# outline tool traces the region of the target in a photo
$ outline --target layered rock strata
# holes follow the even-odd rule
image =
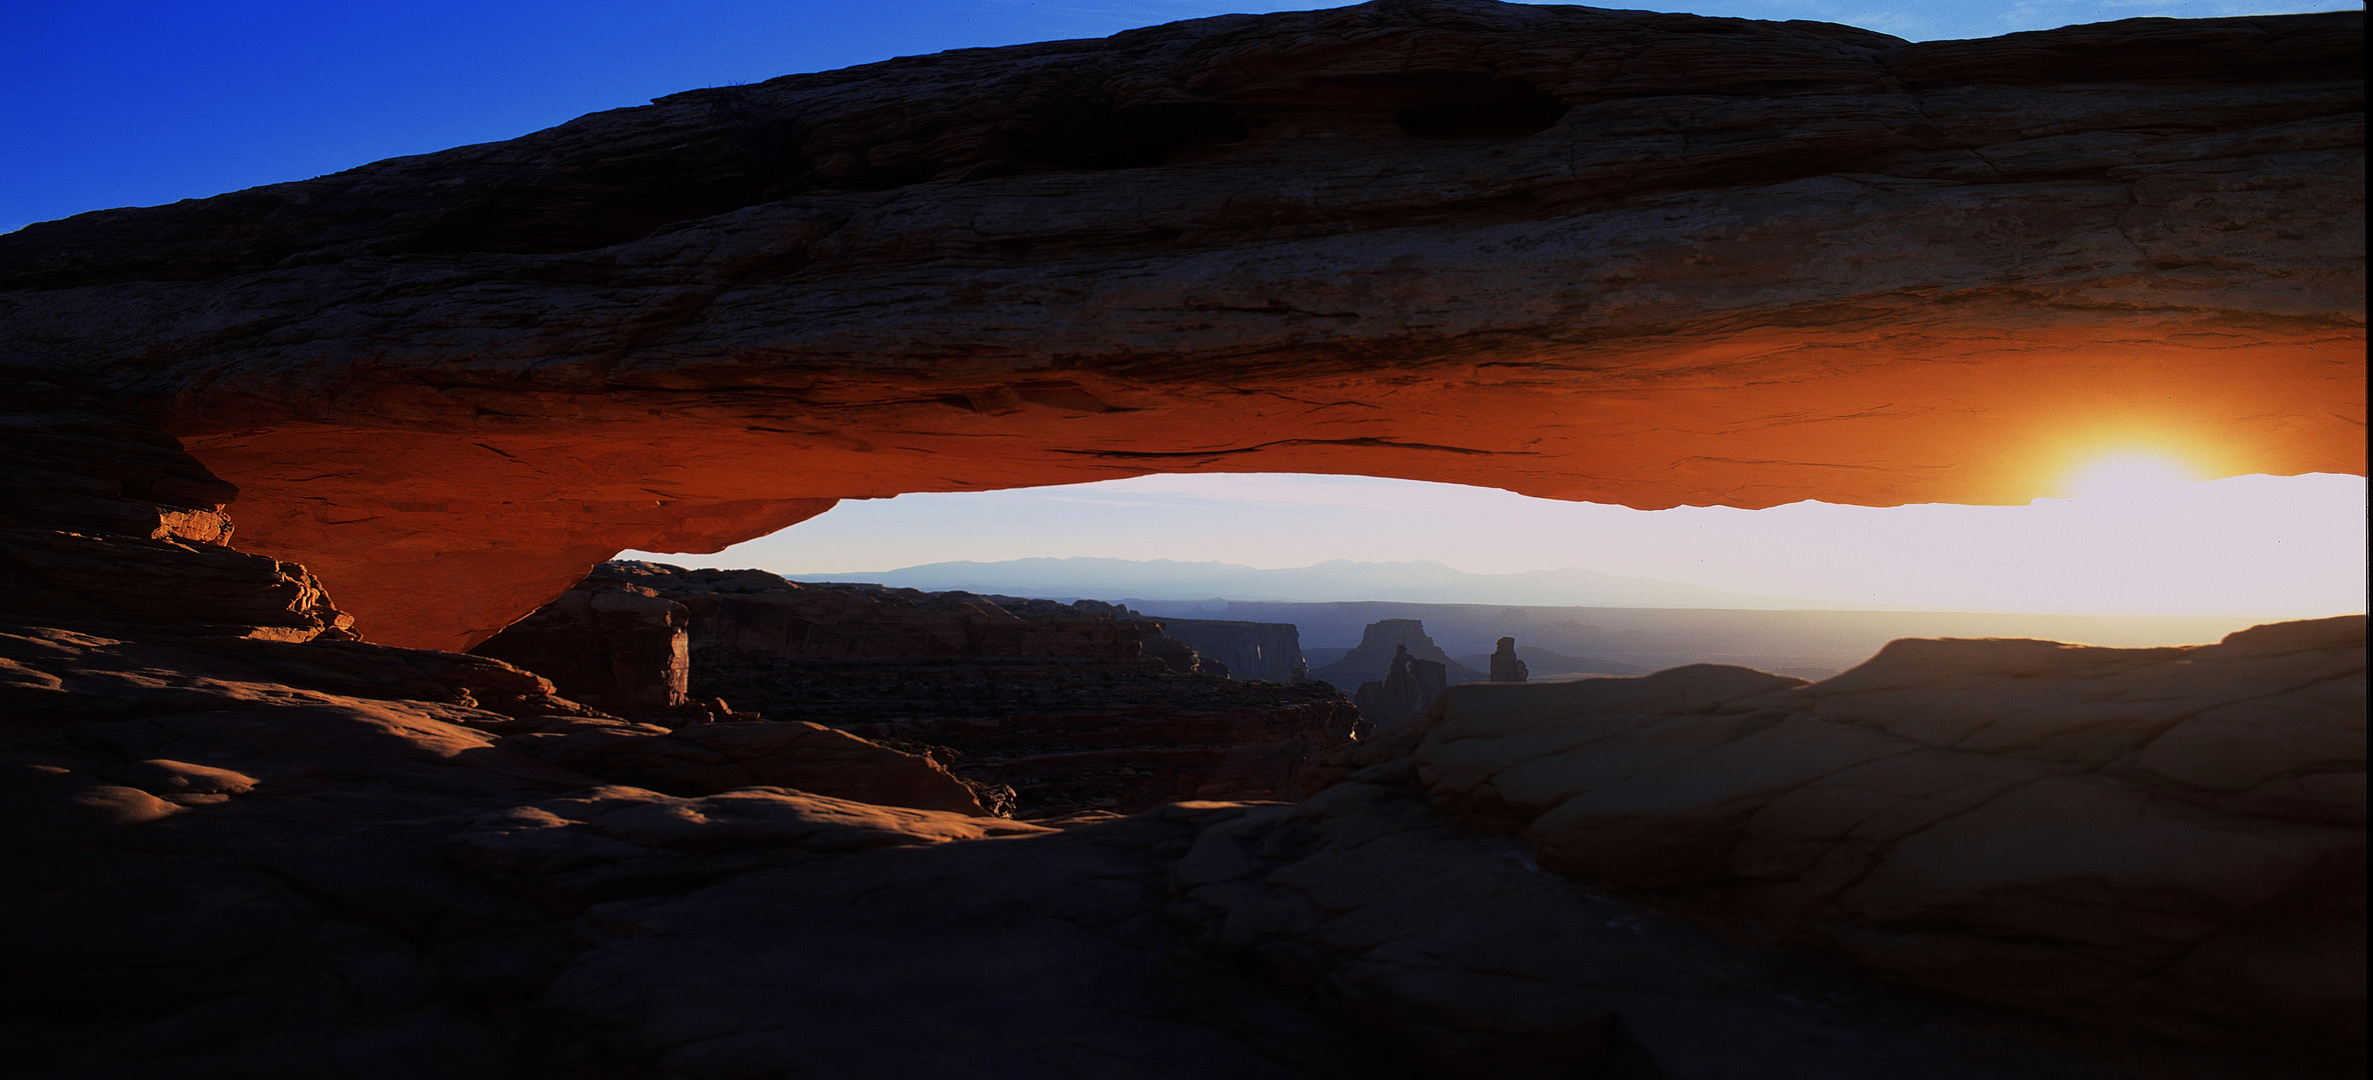
[[[525,136],[170,206],[97,212],[0,236],[0,366],[96,383],[151,410],[210,472],[244,491],[243,545],[313,572],[383,642],[464,649],[549,601],[617,550],[711,550],[818,514],[836,499],[1202,470],[1372,473],[1630,505],[2029,501],[2091,452],[2138,443],[2199,455],[2209,475],[2363,470],[2361,13],[2109,23],[1976,41],[1908,42],[1848,27],[1467,0],[1389,0],[1340,10],[1202,19],[1100,39],[967,51],[674,95]]]
[[[353,618],[332,605],[319,582],[303,567],[231,549],[232,525],[223,508],[239,494],[184,451],[177,441],[91,393],[44,382],[0,379],[0,514],[0,618],[37,619],[75,625],[300,642],[322,637],[352,638]]]
[[[1896,981],[2108,1028],[2328,1065],[2357,1059],[2363,1043],[2365,621],[2358,616],[2257,627],[2204,647],[2111,649],[2022,640],[1900,640],[1864,665],[1820,683],[1707,664],[1638,678],[1452,687],[1423,719],[1339,753],[1312,785],[1352,779],[1407,788],[1470,828],[1523,837],[1549,870],[1734,919],[1764,934]]]

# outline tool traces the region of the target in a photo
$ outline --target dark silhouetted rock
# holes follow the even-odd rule
[[[1486,674],[1454,661],[1425,633],[1421,619],[1383,619],[1364,628],[1361,643],[1335,662],[1313,669],[1309,675],[1350,691],[1369,681],[1381,682],[1386,679],[1398,654],[1404,650],[1414,659],[1442,665],[1447,682],[1484,681]]]
[[[1298,629],[1293,624],[1161,617],[1157,620],[1166,634],[1187,644],[1202,658],[1205,672],[1215,661],[1225,667],[1221,674],[1239,679],[1289,683],[1307,675],[1302,656]]]
[[[1498,640],[1496,650],[1489,658],[1489,676],[1491,682],[1520,683],[1528,680],[1528,667],[1518,654],[1515,639],[1511,637],[1503,637]]]
[[[1376,732],[1386,731],[1425,711],[1446,685],[1444,665],[1411,656],[1406,645],[1397,644],[1385,679],[1363,684],[1353,699],[1363,718]]]

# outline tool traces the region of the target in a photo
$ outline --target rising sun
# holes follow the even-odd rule
[[[2165,456],[2147,453],[2127,453],[2098,458],[2078,470],[2071,478],[2068,486],[2072,495],[2082,498],[2127,497],[2164,491],[2175,486],[2192,482],[2197,479],[2189,469]]]

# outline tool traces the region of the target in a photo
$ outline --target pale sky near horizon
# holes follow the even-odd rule
[[[1435,561],[1473,574],[1571,567],[1757,594],[1967,611],[2318,617],[2366,610],[2366,480],[2357,476],[2236,477],[2204,482],[2143,481],[2023,506],[1927,505],[1881,508],[1805,503],[1754,511],[1699,506],[1656,511],[1530,498],[1492,489],[1379,478],[1280,474],[1173,474],[1078,485],[848,501],[819,518],[715,554],[627,553],[681,565],[768,569],[797,579],[862,580],[866,572],[934,562],[1077,556],[1226,562],[1265,568],[1305,566],[1337,557],[1366,562]]]

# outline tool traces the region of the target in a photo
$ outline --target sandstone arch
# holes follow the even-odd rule
[[[2363,471],[2361,14],[2128,22],[1922,46],[1844,27],[1447,0],[1387,1],[1334,11],[1205,19],[1092,40],[959,52],[673,96],[523,137],[165,207],[91,213],[0,238],[0,366],[137,400],[215,474],[239,486],[240,546],[312,567],[375,641],[461,649],[532,609],[619,548],[712,549],[819,514],[836,499],[1199,470],[1364,472],[1634,505],[2025,501],[2074,453],[2121,441],[2169,442],[2217,473]]]

